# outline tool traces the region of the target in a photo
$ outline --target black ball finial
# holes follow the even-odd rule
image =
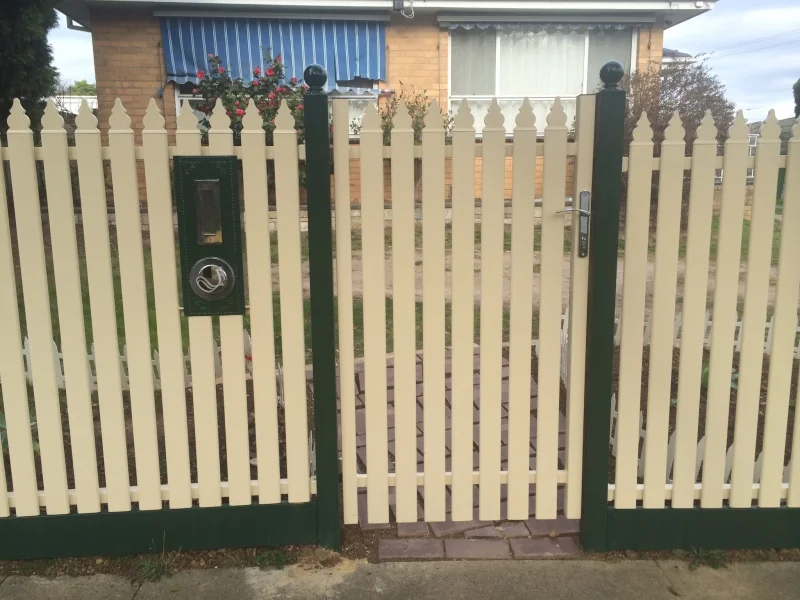
[[[304,70],[304,80],[309,86],[311,92],[322,92],[326,82],[327,82],[327,74],[325,69],[321,65],[315,64],[311,64]]]
[[[604,84],[604,89],[617,89],[619,83],[624,75],[624,67],[620,62],[611,60],[605,63],[600,71],[600,78]]]

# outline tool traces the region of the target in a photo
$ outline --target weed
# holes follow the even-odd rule
[[[157,581],[161,579],[172,575],[174,565],[179,555],[179,551],[166,552],[165,535],[162,544],[162,552],[148,556],[142,559],[138,567],[138,571],[142,579],[148,581]]]
[[[273,568],[278,570],[282,569],[286,566],[291,564],[295,561],[291,556],[281,549],[270,549],[256,555],[253,560],[255,566],[257,566],[262,569]]]
[[[714,550],[699,548],[693,548],[688,551],[679,551],[679,554],[687,559],[689,563],[688,567],[690,571],[694,571],[703,565],[714,569],[726,568],[727,564],[727,555],[725,551],[721,550]]]

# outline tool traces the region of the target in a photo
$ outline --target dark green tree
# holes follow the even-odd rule
[[[800,118],[800,78],[793,86],[793,91],[795,107],[794,112],[795,118]]]
[[[3,0],[0,15],[0,133],[7,128],[7,118],[14,98],[19,98],[27,112],[33,124],[37,124],[43,107],[43,100],[55,92],[58,72],[53,65],[53,53],[47,39],[48,32],[57,26],[56,0]]]

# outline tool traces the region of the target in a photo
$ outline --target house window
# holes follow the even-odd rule
[[[527,96],[531,101],[540,131],[544,129],[546,118],[555,97],[561,97],[570,125],[574,120],[577,95],[591,92],[599,86],[599,68],[608,60],[620,60],[627,71],[632,63],[634,33],[632,28],[610,28],[562,25],[498,26],[482,28],[477,25],[470,28],[455,25],[450,34],[450,109],[456,112],[462,99],[468,99],[475,121],[476,130],[480,131],[492,98],[497,97],[504,116],[506,129],[511,132],[522,99]]]
[[[368,103],[377,103],[378,82],[370,80],[337,81],[337,89],[330,92],[331,99],[337,96],[346,97],[349,104],[349,112],[348,123],[352,125],[353,123],[360,124]],[[176,111],[180,111],[184,99],[188,101],[198,119],[202,120],[207,116],[198,108],[205,103],[204,99],[193,95],[192,90],[196,85],[190,82],[184,84],[175,84]]]
[[[755,156],[756,154],[757,143],[759,135],[757,134],[748,134],[748,156]],[[754,168],[748,168],[746,176],[748,180],[748,184],[754,180]]]

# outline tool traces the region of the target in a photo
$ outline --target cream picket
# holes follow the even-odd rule
[[[333,134],[333,158],[335,174],[334,180],[336,269],[339,367],[342,474],[343,515],[345,524],[358,523],[357,486],[356,482],[357,466],[356,443],[355,407],[354,338],[351,229],[350,206],[349,118],[348,101],[332,102]]]
[[[657,217],[653,303],[651,318],[651,334],[647,405],[648,425],[648,434],[645,440],[644,503],[645,508],[659,508],[665,506],[664,471],[667,456],[668,420],[670,401],[670,384],[672,375],[673,331],[674,324],[683,178],[683,160],[685,153],[684,130],[679,115],[675,111],[665,131],[665,138],[661,145],[661,160]]]
[[[200,507],[221,506],[219,445],[214,358],[214,342],[211,316],[188,317],[191,371],[192,379],[192,402],[195,425],[195,441]],[[200,155],[201,141],[197,118],[186,100],[183,105],[177,119],[176,146],[175,151],[176,155]]]
[[[763,450],[758,503],[760,508],[779,507],[781,499],[784,476],[784,455],[789,406],[792,401],[796,402],[797,398],[791,398],[791,384],[797,321],[798,293],[800,286],[800,263],[797,259],[800,254],[800,240],[797,235],[781,235],[778,268],[778,278],[775,302],[774,322],[764,425]],[[781,225],[783,232],[800,232],[800,205],[797,201],[798,195],[797,178],[800,173],[800,123],[793,126],[793,135],[788,144],[784,208]],[[790,505],[795,493],[790,486]]]
[[[453,482],[451,489],[453,521],[470,521],[473,517],[473,476],[473,425],[473,360],[474,298],[474,239],[475,139],[474,120],[467,101],[463,99],[455,119],[452,144],[453,148],[452,169],[460,175],[453,180],[452,219],[452,282],[451,333],[452,355],[451,424],[452,445],[451,450],[451,467]]]
[[[538,388],[536,482],[536,519],[554,519],[557,515],[558,427],[559,416],[558,401],[560,389],[560,330],[561,298],[555,291],[561,290],[563,258],[564,216],[558,212],[564,209],[564,182],[566,178],[567,118],[560,100],[556,98],[546,120],[545,135],[542,214],[541,267],[541,290],[553,290],[553,292],[541,294],[539,312],[539,367],[537,377]]]
[[[104,464],[115,467],[105,469],[105,479],[108,496],[108,509],[113,512],[130,510],[129,477],[121,385],[122,374],[120,365],[107,213],[100,133],[97,127],[97,121],[84,99],[75,120],[77,128],[75,134],[82,212],[93,338],[93,348],[98,396],[103,399],[99,406]]]
[[[280,302],[284,378],[287,466],[290,502],[306,502],[310,499],[309,482],[309,464],[305,372],[305,355],[299,196],[298,164],[296,152],[297,138],[294,119],[288,104],[284,100],[275,119],[276,128],[274,134],[277,212],[278,222],[282,224],[278,231]]]
[[[701,379],[703,364],[703,343],[706,315],[705,311],[707,288],[714,188],[715,160],[717,149],[716,130],[710,111],[707,111],[693,144],[693,156],[689,205],[687,243],[684,279],[684,296],[682,306],[682,335],[681,339],[676,426],[675,457],[671,505],[676,508],[690,508],[694,503],[695,472]],[[656,491],[663,486],[663,463],[656,461],[652,477],[656,508],[662,506],[663,493]],[[664,343],[660,360],[665,362],[664,370],[671,367],[673,326],[661,333],[670,337],[669,344]],[[667,378],[659,383],[668,404],[671,373],[661,373]],[[666,420],[668,408],[660,415]],[[671,315],[669,319],[672,326],[675,317]],[[655,362],[651,349],[651,366]],[[646,472],[646,499],[648,481]]]
[[[133,132],[130,118],[118,98],[109,119],[109,144],[115,212],[117,217],[116,226],[128,367],[137,485],[139,492],[139,509],[144,510],[161,509],[159,461],[151,356],[140,215]]]
[[[739,366],[739,384],[734,432],[734,448],[729,505],[734,508],[751,507],[757,430],[760,400],[761,377],[764,348],[764,334],[769,286],[769,279],[778,173],[778,157],[780,153],[780,129],[774,111],[770,112],[762,127],[756,154],[752,217],[750,225],[750,242],[747,265],[744,312],[742,322],[742,343]]]
[[[364,151],[361,161],[363,277],[368,284],[364,290],[363,304],[364,332],[365,420],[371,438],[366,450],[368,521],[372,523],[385,523],[389,521],[388,497],[388,458],[386,346],[386,312],[385,299],[383,195],[383,163],[382,156],[383,134],[378,114],[374,104],[369,102],[362,121],[362,131],[360,141]]]
[[[161,393],[170,508],[187,508],[192,505],[184,367],[179,307],[175,256],[176,247],[173,226],[173,215],[169,166],[167,133],[164,118],[157,107],[155,100],[151,99],[143,121],[142,144],[145,151],[144,164],[151,251],[152,266],[159,358],[159,380]]]
[[[64,514],[69,512],[67,479],[56,375],[52,359],[52,327],[40,211],[38,200],[39,196],[35,167],[32,132],[29,128],[30,121],[16,98],[8,122],[8,141],[11,181],[17,227],[26,234],[18,236],[18,246],[26,320],[31,347],[34,399],[36,410],[44,485],[48,491],[46,507],[48,514]]]
[[[441,108],[437,101],[432,101],[425,118],[422,136],[422,151],[427,155],[423,165],[422,182],[423,272],[423,341],[424,455],[425,476],[424,480],[425,518],[429,521],[441,521],[445,519],[446,506],[445,473],[445,339],[444,306],[445,300],[444,277],[445,270],[444,233],[444,153],[445,135],[441,117]]]
[[[636,485],[639,436],[637,419],[639,415],[646,276],[651,184],[652,174],[650,169],[653,154],[652,129],[644,111],[634,131],[630,147],[625,232],[625,244],[622,303],[618,406],[617,458],[614,501],[616,508],[634,508],[636,501]]]
[[[508,518],[524,520],[529,517],[530,424],[531,400],[531,357],[533,284],[534,203],[529,200],[535,195],[536,171],[529,166],[536,163],[536,135],[535,118],[531,104],[526,97],[523,102],[516,120],[514,131],[511,252],[512,258],[510,315],[508,421]]]
[[[480,446],[479,515],[480,520],[500,520],[501,510],[500,502],[501,488],[499,465],[501,454],[501,396],[503,289],[504,203],[504,154],[505,136],[504,119],[497,100],[493,99],[485,118],[482,139],[483,154],[482,177],[483,182],[481,223],[480,334]]]
[[[3,391],[3,409],[6,422],[9,459],[13,480],[17,516],[35,516],[40,512],[34,455],[27,387],[22,355],[19,351],[19,344],[21,340],[20,317],[17,299],[17,286],[13,261],[11,236],[7,208],[9,206],[6,189],[5,169],[0,167],[0,340],[0,379]],[[0,489],[0,506],[8,506],[7,489]],[[0,514],[8,515],[7,511],[0,510]]]
[[[408,108],[400,99],[391,134],[392,244],[392,270],[394,361],[394,378],[396,506],[397,522],[416,522],[417,511],[416,380],[415,272],[414,207],[414,133]],[[343,209],[349,214],[349,186],[341,191],[348,203]],[[347,110],[345,105],[342,119],[346,123]],[[346,137],[343,151],[348,150]],[[341,297],[338,304],[341,313],[342,302]]]
[[[251,503],[247,396],[245,382],[245,360],[242,345],[243,317],[239,315],[224,315],[219,317],[223,378],[224,412],[229,493],[229,505],[245,505]],[[229,156],[233,154],[233,133],[230,127],[231,123],[219,98],[210,119],[209,142],[210,155]]]
[[[72,459],[78,511],[82,513],[100,512],[100,501],[94,427],[91,403],[91,384],[86,341],[72,193],[47,193],[49,219],[58,226],[49,228],[53,250],[52,254],[63,356]],[[44,112],[41,132],[46,189],[63,191],[71,189],[66,132],[63,127],[64,121],[51,98]]]
[[[570,255],[570,301],[568,317],[568,364],[565,465],[567,473],[567,481],[565,487],[565,516],[570,519],[580,518],[581,512],[584,402],[585,379],[586,335],[589,263],[588,257],[579,258],[579,228],[572,226],[572,249]],[[577,153],[573,170],[574,184],[573,199],[579,198],[581,192],[592,190],[592,177],[595,112],[594,96],[583,95],[577,99],[576,136]]]
[[[702,480],[701,505],[704,509],[722,507],[730,392],[730,383],[738,289],[740,256],[748,145],[748,129],[741,110],[739,111],[728,133],[728,138],[725,143],[724,172],[717,251],[716,284],[713,301],[713,323],[707,396],[704,462]]]
[[[250,328],[254,333],[251,350],[254,412],[257,425],[255,429],[258,482],[258,498],[260,503],[280,503],[280,480],[278,410],[276,387],[274,323],[272,295],[272,271],[270,253],[269,219],[268,190],[263,122],[255,102],[251,101],[242,120],[242,165],[244,177],[245,237],[247,257],[248,292]]]

